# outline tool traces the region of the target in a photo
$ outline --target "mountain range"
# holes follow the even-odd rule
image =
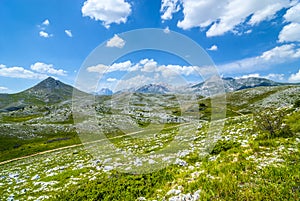
[[[58,103],[64,101],[71,100],[73,92],[74,90],[80,91],[73,87],[51,77],[49,77],[36,85],[26,90],[19,93],[13,94],[0,94],[0,111],[12,111],[21,109],[28,105],[53,104]],[[178,88],[168,85],[162,84],[150,84],[142,86],[136,89],[131,89],[130,88],[131,92],[152,94],[161,94],[180,93],[183,91],[187,91],[201,95],[208,96],[210,90],[214,87],[215,83],[210,79],[195,85],[182,87]],[[222,78],[221,80],[223,84],[225,92],[229,92],[236,91],[249,88],[253,88],[263,86],[270,86],[291,85],[293,84],[282,83],[276,82],[263,78],[249,77],[251,78],[241,78],[237,79],[233,78]],[[101,90],[94,95],[113,95],[112,91],[106,88]]]

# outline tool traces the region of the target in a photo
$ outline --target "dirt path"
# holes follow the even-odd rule
[[[54,149],[44,151],[29,155],[16,158],[0,162],[0,165],[3,165],[12,162],[28,158],[36,156],[41,155],[48,153],[50,153],[67,149],[71,148],[78,147],[85,145],[87,145],[103,141],[103,140],[110,139],[108,140],[120,138],[126,136],[130,136],[144,132],[144,130],[140,130],[142,131],[132,132],[121,136],[117,136],[115,137],[102,139],[90,142],[78,144],[72,145],[67,146]],[[184,123],[179,125],[168,127],[168,129],[176,128],[177,127],[190,124],[191,123]]]

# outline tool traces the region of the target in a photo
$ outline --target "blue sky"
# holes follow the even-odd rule
[[[15,93],[34,85],[48,76],[52,76],[66,83],[73,84],[81,66],[90,53],[100,44],[110,42],[111,46],[117,48],[122,48],[122,42],[127,44],[120,36],[124,32],[144,28],[162,28],[167,33],[171,30],[184,35],[192,39],[206,51],[216,65],[220,75],[227,77],[236,77],[259,76],[282,82],[300,82],[300,2],[296,0],[226,0],[222,1],[212,0],[50,0],[0,0],[0,93]],[[188,63],[174,56],[159,52],[144,51],[128,55],[116,61],[115,70],[108,73],[100,87],[106,87],[113,88],[134,65],[144,70],[146,65],[161,69],[162,74],[173,68],[176,73],[183,73],[186,79],[193,77],[190,82],[197,82],[189,68]],[[134,80],[136,82],[144,78],[140,76]]]

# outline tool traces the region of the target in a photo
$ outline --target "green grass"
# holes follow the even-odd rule
[[[148,197],[154,194],[156,190],[162,187],[172,181],[174,177],[174,172],[164,169],[157,172],[141,175],[135,175],[127,174],[123,173],[113,172],[109,175],[102,175],[98,177],[96,181],[86,182],[88,183],[82,183],[80,187],[70,189],[66,191],[58,192],[58,195],[52,200],[102,200],[106,201],[117,200],[135,200],[140,197]]]
[[[16,123],[23,122],[33,119],[37,118],[41,116],[40,114],[32,114],[34,115],[22,116],[2,116],[1,122],[6,123]]]
[[[81,142],[79,138],[76,133],[59,133],[54,135],[40,138],[37,138],[24,140],[14,137],[0,137],[0,162],[12,159],[29,155],[41,152],[58,148],[76,144],[80,144]],[[56,140],[54,139],[64,138],[67,140]],[[53,142],[49,143],[50,140],[54,140]]]

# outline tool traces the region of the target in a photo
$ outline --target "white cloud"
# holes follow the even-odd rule
[[[99,64],[97,65],[88,67],[87,70],[89,72],[97,73],[101,74],[108,73],[109,66],[103,64]]]
[[[248,34],[252,33],[252,30],[250,29],[248,30],[243,33]]]
[[[254,77],[257,78],[257,77],[261,77],[260,74],[257,73],[253,74],[249,74],[238,77],[235,78],[238,79],[242,78],[242,79]]]
[[[213,45],[209,48],[208,49],[208,50],[213,51],[217,51],[218,50],[218,46],[217,45]]]
[[[168,26],[164,29],[164,33],[169,34],[170,32],[170,30]]]
[[[229,31],[237,33],[236,29],[240,24],[246,23],[251,26],[253,26],[260,23],[260,22],[274,18],[277,12],[284,8],[288,8],[291,4],[289,0],[263,0],[265,1],[255,0],[248,1],[242,0],[226,0],[222,1],[216,0],[180,0],[180,4],[182,5],[183,9],[183,13],[184,17],[183,20],[178,22],[177,26],[183,29],[188,29],[196,27],[203,28],[208,28],[206,35],[209,37],[222,35]],[[177,12],[177,9],[174,9],[174,3],[164,4],[164,0],[162,3],[163,13],[162,18],[163,20],[172,19],[173,13]],[[249,22],[247,20],[250,18]]]
[[[238,73],[247,72],[252,72],[256,70],[259,70],[263,68],[267,68],[273,65],[285,63],[300,58],[300,47],[297,46],[293,44],[286,44],[288,45],[283,45],[275,47],[273,49],[263,52],[260,56],[248,58],[240,60],[226,64],[218,66],[219,71],[224,73],[225,72],[240,72]]]
[[[127,18],[131,13],[131,5],[127,2],[124,0],[86,0],[82,8],[82,12],[83,16],[87,16],[97,21],[102,21],[104,26],[108,29],[112,23],[120,24],[121,23],[126,23],[127,19]]]
[[[9,89],[6,87],[0,86],[0,92],[7,91]]]
[[[296,41],[300,42],[300,24],[298,23],[291,23],[283,27],[283,28],[279,35],[279,42],[292,42]]]
[[[172,77],[180,75],[185,75],[187,76],[197,72],[196,71],[195,67],[191,66],[187,66],[173,65],[172,64],[166,65],[159,65],[155,60],[151,59],[144,59],[140,61],[138,65],[139,65],[138,69],[141,69],[142,72],[146,72],[150,73],[152,72],[161,73],[163,77],[168,78],[168,77]]]
[[[283,81],[284,79],[284,74],[275,74],[271,73],[271,74],[266,75],[268,76],[262,76],[265,78],[272,80],[279,81]]]
[[[49,34],[46,30],[49,25],[50,25],[50,21],[47,19],[43,21],[42,24],[38,25],[39,30],[40,28],[39,36],[41,37],[48,38],[53,36],[53,34]]]
[[[289,5],[288,2],[280,1],[274,1],[274,3],[269,1],[269,3],[264,6],[264,7],[259,10],[255,11],[251,18],[249,22],[250,25],[254,25],[258,24],[263,21],[266,20],[270,20],[274,18],[276,13],[281,10],[281,9],[286,7]]]
[[[118,80],[115,78],[108,78],[107,81],[110,82],[114,82]]]
[[[25,69],[22,67],[6,67],[5,65],[1,65],[0,72],[0,76],[5,77],[16,78],[33,79],[44,79],[48,77],[47,75],[33,72],[29,70]]]
[[[70,30],[65,30],[66,35],[70,37],[73,37],[72,31]]]
[[[50,24],[49,20],[47,19],[44,21],[43,21],[42,25],[47,26]]]
[[[141,71],[148,72],[154,72],[156,71],[158,67],[158,63],[152,59],[148,60],[150,59],[144,59],[140,61],[140,65],[141,64],[143,65],[143,69],[142,67]]]
[[[152,77],[148,77],[144,75],[139,75],[132,77],[128,79],[120,80],[118,84],[114,90],[117,91],[125,89],[134,88],[136,88],[144,85],[153,83],[154,79]]]
[[[173,15],[173,13],[175,13],[179,11],[180,9],[180,1],[178,0],[162,0],[162,3],[160,11],[162,14],[161,19],[165,20],[169,20],[172,19]]]
[[[281,42],[293,42],[295,41],[300,42],[300,2],[289,9],[284,16],[286,22],[290,22],[290,23],[283,27],[278,37],[280,43]]]
[[[222,35],[227,32],[235,29],[239,25],[246,21],[247,17],[252,16],[248,24],[254,26],[252,25],[258,24],[262,21],[272,19],[277,12],[282,9],[289,6],[289,1],[285,0],[284,1],[280,0],[266,0],[262,1],[256,0],[249,1],[239,0],[233,0],[228,2],[224,9],[223,14],[220,16],[219,21],[215,21],[213,25],[209,29],[206,34],[209,37]]]
[[[93,66],[88,67],[87,70],[88,72],[92,72],[102,74],[108,73],[116,71],[133,71],[137,69],[137,66],[133,66],[131,62],[132,61],[124,61],[126,62],[116,63],[115,63],[110,66],[102,64],[100,64]]]
[[[126,41],[121,38],[117,35],[115,33],[114,37],[109,40],[106,45],[108,47],[112,47],[123,48],[125,46],[126,42]]]
[[[52,37],[52,35],[44,31],[40,31],[39,34],[41,37],[47,38]]]
[[[109,66],[101,64],[100,64],[93,66],[87,68],[87,71],[90,72],[98,73],[102,75],[105,74],[118,71],[129,72],[139,71],[142,73],[160,73],[164,78],[168,78],[182,75],[187,76],[194,74],[198,74],[196,67],[192,66],[168,65],[159,65],[155,60],[151,59],[144,59],[135,64],[130,61],[128,61],[120,63],[115,63]]]
[[[203,0],[181,0],[182,2],[184,18],[183,20],[178,22],[177,26],[184,29],[189,29],[194,27],[198,27],[203,28],[208,26],[213,22],[217,20],[225,5],[226,1],[210,0],[211,1]]]
[[[189,76],[190,75],[195,74],[197,73],[196,68],[197,67],[189,66],[171,65],[163,65],[158,67],[157,72],[159,72],[161,73],[163,77],[167,78],[169,77],[173,77],[181,75]]]
[[[253,77],[258,78],[264,78],[276,81],[283,81],[284,79],[284,74],[273,74],[273,73],[263,76],[258,73],[253,73],[255,74],[251,74],[240,76],[241,77],[236,77],[237,79],[242,78],[249,78]]]
[[[284,16],[284,17],[287,22],[291,22],[300,23],[300,3],[299,3],[295,5],[288,10]]]
[[[297,73],[293,74],[289,77],[289,82],[300,82],[300,69]]]
[[[47,64],[40,62],[36,62],[35,64],[31,65],[31,67],[30,68],[35,71],[39,73],[46,73],[54,75],[66,76],[66,74],[67,72],[61,69],[55,69],[53,65],[51,64]]]
[[[279,63],[285,62],[286,60],[300,58],[300,48],[293,44],[288,44],[286,45],[278,46],[270,50],[263,53],[260,57],[261,58],[266,61],[274,62]]]

